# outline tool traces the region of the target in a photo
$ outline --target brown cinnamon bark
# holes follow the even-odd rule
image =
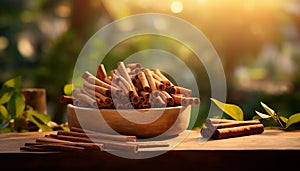
[[[178,86],[174,86],[175,89],[175,93],[178,94],[182,94],[186,97],[191,97],[192,91],[192,90],[182,87]]]
[[[25,147],[21,147],[20,149],[30,151],[31,149],[43,151],[65,151],[80,152],[84,152],[86,149],[83,147],[74,146],[70,145],[55,143],[44,144],[40,144],[36,143],[37,144],[25,144]]]
[[[155,83],[158,90],[163,91],[166,89],[166,86],[161,82],[155,79]]]
[[[263,124],[261,124],[259,120],[238,121],[232,120],[227,121],[224,119],[207,119],[205,123],[206,127],[201,129],[201,133],[202,137],[207,138],[208,138],[210,135],[212,139],[217,139],[234,137],[241,136],[256,134],[260,134],[264,131],[264,127]]]
[[[70,127],[70,131],[67,131],[59,130],[57,134],[60,135],[68,135],[82,137],[91,137],[95,138],[106,139],[118,141],[132,141],[132,142],[136,141],[136,136],[132,136],[118,135],[114,135],[106,134],[98,132],[88,130],[84,130],[79,128],[72,127],[71,129]]]
[[[153,72],[163,80],[162,82],[164,83],[167,88],[171,86],[174,86],[170,80],[165,76],[163,75],[159,69],[154,69]]]
[[[88,82],[84,82],[83,87],[84,88],[86,88],[102,94],[103,95],[108,97],[111,96],[111,90],[107,88],[100,86],[92,84],[91,84]]]
[[[110,90],[115,93],[119,92],[117,88],[101,80],[94,76],[90,73],[87,71],[83,73],[82,78],[83,78],[90,83],[93,84],[103,87],[104,87]]]
[[[127,64],[126,67],[131,68],[129,69],[133,70],[137,68],[141,68],[141,64],[139,63],[129,63],[131,64]]]
[[[234,122],[235,120],[226,119],[212,118],[207,118],[205,121],[205,125],[208,126],[212,124],[219,124],[223,123]]]
[[[213,136],[215,137],[213,138],[218,138],[218,139],[222,138],[226,138],[240,136],[246,135],[259,134],[263,132],[264,130],[264,126],[261,124],[253,124],[255,125],[250,125],[234,127],[226,128],[217,129]]]
[[[258,120],[250,120],[246,121],[236,121],[224,123],[216,124],[212,124],[207,127],[211,128],[209,127],[216,129],[227,128],[240,126],[251,125],[256,124],[260,124],[260,121]]]
[[[168,107],[174,106],[174,100],[170,94],[165,91],[161,91],[160,96],[161,94],[161,96],[167,104],[167,108]]]
[[[70,141],[75,142],[83,142],[94,143],[99,144],[99,143],[104,145],[104,149],[116,149],[120,150],[131,151],[136,153],[138,150],[138,145],[134,144],[130,144],[123,142],[114,141],[105,139],[95,139],[91,140],[91,139],[85,137],[81,137],[67,136],[63,135],[49,134],[50,137],[62,140]]]
[[[85,104],[89,104],[88,105],[93,108],[97,108],[98,107],[97,104],[96,100],[85,94],[81,93],[82,94],[77,94],[75,98],[74,104],[77,106],[87,107],[85,105]]]
[[[150,86],[146,77],[145,73],[142,71],[141,70],[138,74],[138,78],[140,81],[142,85],[143,89],[143,91],[148,92],[150,92]]]
[[[43,137],[45,138],[37,138],[36,141],[37,143],[42,144],[47,144],[52,143],[67,145],[83,147],[87,150],[94,150],[103,151],[103,146],[102,144],[86,143],[78,142],[74,142],[62,140],[52,138],[48,137]]]
[[[86,81],[80,91],[76,92],[85,94],[95,99],[99,108],[113,108],[117,107],[124,108],[128,107],[137,109],[151,107],[169,107],[177,105],[187,106],[188,105],[200,105],[200,99],[191,97],[191,90],[183,87],[175,86],[167,77],[163,75],[159,69],[151,70],[147,68],[143,68],[140,64],[129,64],[125,66],[124,62],[117,62],[117,68],[110,71],[110,76],[107,75],[103,64],[98,65],[96,76],[87,71],[82,74],[82,78]],[[105,103],[105,100],[97,93],[99,93],[107,97],[110,97],[114,100],[113,104],[107,104],[109,100]],[[85,106],[84,101],[77,100],[76,103]],[[150,97],[153,96],[152,100],[149,100],[149,94],[145,95],[144,91],[150,93]],[[180,94],[183,96],[173,96],[173,94]],[[95,90],[95,92],[89,91],[91,90]],[[109,96],[109,89],[111,94]],[[116,95],[115,92],[119,92]]]
[[[98,78],[103,81],[104,81],[104,80],[107,76],[106,70],[104,64],[100,64],[97,69],[96,75],[97,77]]]
[[[148,83],[150,87],[150,92],[153,92],[157,90],[156,85],[154,79],[152,75],[152,73],[149,69],[145,69],[144,72],[145,75],[147,79]]]
[[[60,99],[60,102],[63,104],[73,104],[73,100],[75,100],[74,97],[70,96],[62,95]]]

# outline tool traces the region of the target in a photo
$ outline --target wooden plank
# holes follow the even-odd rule
[[[300,131],[289,131],[289,132],[278,130],[266,130],[261,134],[237,137],[224,139],[214,140],[208,140],[201,138],[199,131],[192,130],[184,140],[184,141],[177,145],[173,150],[237,150],[300,150]],[[39,132],[17,133],[0,133],[0,153],[12,153],[20,152],[19,148],[28,142],[35,142],[36,138],[44,137],[47,134],[55,134],[58,132]],[[147,151],[160,150],[160,148],[147,148]]]

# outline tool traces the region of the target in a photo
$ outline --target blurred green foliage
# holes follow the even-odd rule
[[[257,1],[237,1],[231,0],[221,1],[183,1],[183,12],[174,14],[169,7],[173,0],[168,0],[161,2],[159,7],[155,4],[144,1],[88,0],[84,1],[78,0],[35,0],[24,1],[20,0],[5,0],[0,2],[0,83],[6,82],[4,81],[21,74],[23,79],[22,87],[41,87],[46,88],[50,114],[55,122],[65,122],[65,106],[59,102],[60,97],[64,92],[64,86],[72,81],[73,70],[77,57],[87,40],[101,27],[119,18],[144,12],[157,12],[176,16],[186,20],[194,25],[202,31],[212,43],[219,55],[224,65],[227,81],[228,92],[227,97],[228,102],[238,104],[243,108],[245,120],[250,119],[255,115],[255,110],[262,109],[257,101],[265,101],[271,106],[275,106],[277,111],[287,118],[293,113],[299,112],[298,105],[300,98],[300,75],[297,69],[300,64],[299,41],[300,18],[297,12],[292,10],[291,6],[300,6],[299,2],[291,0]],[[217,111],[219,109],[210,103],[211,93],[208,77],[203,65],[188,48],[176,41],[164,37],[144,35],[130,39],[120,43],[109,52],[103,61],[108,71],[115,68],[116,62],[120,61],[137,52],[148,49],[161,49],[172,53],[180,58],[193,72],[198,82],[201,101],[198,118],[194,127],[200,127],[207,116],[209,110]],[[248,80],[237,79],[236,72],[238,67],[247,68],[246,72],[249,76]],[[290,65],[284,65],[286,60],[292,61],[296,66],[290,75],[283,69],[289,69]],[[281,82],[288,86],[285,91],[279,92],[276,88]],[[277,51],[262,51],[266,45],[272,44]],[[286,54],[286,44],[291,48],[291,52]],[[270,89],[275,89],[272,93],[266,92]],[[27,55],[22,49],[27,49]],[[29,54],[31,47],[33,51]]]

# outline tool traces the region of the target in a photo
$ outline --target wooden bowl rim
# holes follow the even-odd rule
[[[102,109],[90,108],[77,106],[70,104],[68,104],[68,107],[81,110],[85,110],[98,111],[115,111],[120,110],[129,111],[133,110],[142,111],[146,111],[153,110],[151,111],[160,110],[167,110],[176,109],[180,109],[186,106],[175,106],[171,107],[159,108],[152,108],[136,109]],[[187,105],[186,107],[188,107]]]

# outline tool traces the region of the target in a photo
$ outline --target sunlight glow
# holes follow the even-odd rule
[[[181,13],[183,9],[183,5],[182,2],[178,1],[173,1],[171,4],[170,8],[173,13]]]
[[[18,40],[18,44],[17,46],[20,53],[26,58],[28,58],[28,59],[33,57],[34,53],[34,49],[28,38],[24,37],[22,37]]]

